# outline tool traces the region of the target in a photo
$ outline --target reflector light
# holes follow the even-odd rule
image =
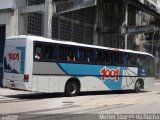
[[[28,82],[29,80],[29,75],[24,75],[24,82]]]

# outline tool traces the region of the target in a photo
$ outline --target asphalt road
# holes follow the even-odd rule
[[[153,91],[143,91],[137,94],[132,91],[116,91],[108,92],[110,91],[102,92],[96,92],[82,93],[75,97],[63,97],[63,94],[51,94],[37,93],[33,93],[22,91],[18,91],[0,88],[0,114],[1,112],[0,120],[12,120],[40,120],[55,120],[59,119],[64,120],[72,120],[76,119],[77,120],[90,119],[94,120],[101,119],[128,119],[129,116],[132,120],[138,118],[132,115],[160,114],[160,82],[156,82]],[[150,116],[155,119],[159,117],[160,120],[160,116]],[[142,117],[138,115],[139,119]],[[117,115],[122,115],[120,116],[114,116]]]

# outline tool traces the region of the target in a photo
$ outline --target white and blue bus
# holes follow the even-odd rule
[[[152,89],[153,85],[154,85],[155,67],[154,57],[150,54],[144,52],[140,52],[129,50],[117,49],[77,43],[73,42],[53,40],[41,37],[22,35],[18,36],[14,36],[7,38],[5,46],[4,59],[4,74],[3,83],[4,87],[7,87],[13,89],[51,93],[64,93],[68,96],[75,96],[78,92],[93,91],[118,90],[135,90],[135,92],[140,92],[141,89]]]

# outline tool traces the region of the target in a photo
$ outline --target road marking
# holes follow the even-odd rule
[[[160,84],[160,83],[156,82],[158,83],[153,83],[156,84]]]

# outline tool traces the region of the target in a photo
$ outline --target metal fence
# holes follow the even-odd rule
[[[26,0],[26,5],[28,6],[35,5],[44,4],[45,2],[45,0]]]
[[[43,36],[43,27],[44,29],[43,24],[44,24],[43,21],[43,14],[42,13],[34,12],[35,13],[30,13],[26,14],[25,19],[26,17],[26,27],[27,31],[26,29],[27,34],[32,34],[36,35]]]
[[[72,41],[76,42],[89,44],[93,44],[93,40],[94,24],[94,13],[95,9],[94,7],[90,7],[88,8],[87,8],[79,10],[69,12],[57,15],[54,15],[52,19],[52,37],[55,38],[62,40]]]

